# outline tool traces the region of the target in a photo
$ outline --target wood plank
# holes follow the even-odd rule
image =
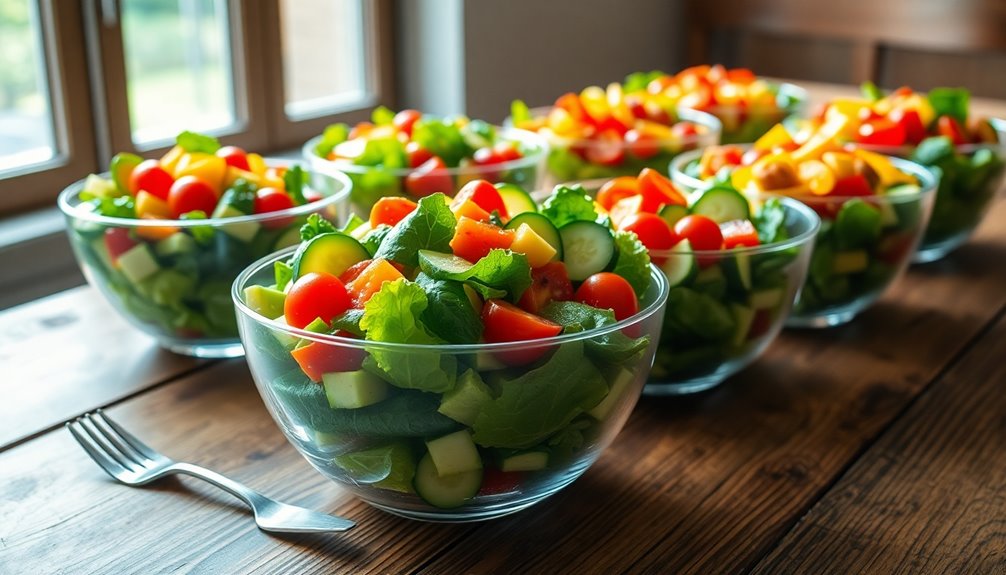
[[[275,537],[257,530],[249,513],[222,491],[193,479],[169,479],[148,488],[131,488],[112,482],[85,454],[64,429],[56,430],[0,454],[0,573],[155,573],[189,571],[214,573],[409,572],[436,550],[448,546],[470,526],[421,523],[402,519],[370,507],[313,470],[285,439],[261,403],[243,360],[225,361],[129,400],[107,412],[142,439],[174,458],[201,463],[278,499],[322,511],[341,514],[358,521],[358,527],[345,534]]]
[[[577,484],[538,510],[480,527],[429,565],[428,573],[485,572],[594,572],[691,573],[736,572],[749,566],[767,551],[848,465],[1006,304],[1006,267],[988,265],[1001,256],[1006,242],[1006,226],[993,225],[1006,219],[1006,202],[998,202],[976,241],[940,264],[917,268],[877,305],[851,324],[831,331],[787,331],[758,363],[713,394],[682,401],[643,399],[629,425],[606,454]]]
[[[204,365],[204,361],[176,355],[160,349],[154,339],[129,325],[93,288],[82,286],[5,311],[0,316],[0,360],[3,376],[0,380],[0,422],[0,451],[12,443],[94,408],[102,406]]]
[[[757,569],[756,573],[814,572],[819,573],[1006,573],[1006,532],[1002,529],[1006,511],[1006,458],[1002,457],[1006,438],[1006,394],[1002,393],[1006,376],[1006,319],[1002,319],[954,369],[938,381],[842,478]]]

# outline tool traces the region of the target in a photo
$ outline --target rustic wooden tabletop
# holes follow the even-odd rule
[[[581,479],[555,497],[513,516],[482,524],[430,524],[405,520],[367,506],[314,471],[288,443],[265,410],[243,360],[195,361],[158,350],[154,341],[124,324],[91,288],[78,288],[0,314],[0,543],[0,573],[339,572],[366,573],[740,573],[1006,573],[1006,393],[1006,265],[1006,201],[998,201],[971,242],[942,262],[914,267],[873,307],[847,326],[824,331],[786,330],[758,362],[713,392],[687,399],[643,399],[616,441]],[[101,406],[140,437],[172,456],[214,468],[283,501],[351,517],[359,526],[346,534],[276,537],[257,530],[247,510],[221,492],[191,479],[165,480],[143,490],[115,484],[92,463],[61,426],[66,420]]]

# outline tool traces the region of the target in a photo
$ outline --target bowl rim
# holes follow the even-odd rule
[[[938,180],[931,170],[918,163],[895,156],[884,154],[901,172],[908,172],[919,180],[919,191],[912,193],[901,193],[894,195],[854,196],[835,196],[827,195],[819,196],[811,194],[788,195],[767,191],[755,191],[737,190],[745,195],[752,194],[757,197],[764,198],[768,197],[791,198],[807,204],[822,205],[841,203],[855,199],[882,199],[891,204],[906,203],[935,193],[938,186]],[[706,149],[699,149],[682,153],[670,161],[669,174],[674,185],[683,185],[691,188],[693,193],[715,186],[714,182],[702,180],[686,174],[683,170],[684,166],[700,158]],[[747,150],[753,147],[753,142],[744,144],[727,144]]]
[[[262,258],[245,268],[237,277],[232,285],[231,294],[237,313],[242,314],[259,324],[285,334],[326,344],[333,344],[344,347],[401,351],[414,350],[453,353],[469,353],[485,351],[503,351],[536,348],[589,339],[622,330],[628,327],[640,324],[660,311],[665,305],[670,286],[663,272],[653,264],[648,264],[651,280],[651,290],[655,285],[657,292],[656,297],[634,315],[606,326],[569,334],[562,334],[550,338],[509,342],[461,344],[411,344],[373,341],[312,332],[293,327],[277,319],[270,319],[249,308],[243,300],[243,290],[251,276],[260,272],[267,266],[271,267],[277,261],[284,260],[296,250],[298,246],[292,246]]]
[[[526,130],[508,126],[493,126],[499,135],[506,137],[508,141],[531,145],[535,151],[516,159],[496,164],[481,166],[473,165],[452,167],[436,170],[430,173],[453,175],[478,175],[530,167],[540,164],[546,158],[550,148],[547,140],[539,134]],[[305,142],[301,149],[302,156],[316,172],[327,174],[331,171],[336,171],[351,175],[360,175],[379,170],[397,177],[406,177],[420,168],[388,168],[381,166],[369,166],[359,165],[343,160],[331,160],[320,156],[313,151],[323,136],[318,135]]]
[[[675,124],[685,121],[705,127],[707,132],[671,139],[657,139],[656,143],[660,145],[678,144],[684,146],[692,144],[714,145],[720,141],[722,133],[722,123],[715,115],[702,111],[683,107],[678,109],[678,120]],[[612,146],[613,142],[602,142],[596,139],[586,138],[571,138],[553,134],[546,136],[532,131],[549,142],[556,142],[565,147],[607,147]],[[536,107],[529,110],[532,116],[545,115],[555,107],[550,105]],[[619,143],[622,149],[629,149],[634,145],[626,143],[623,138]],[[504,125],[512,125],[512,119],[509,115],[504,122]],[[704,141],[712,138],[712,143]]]
[[[756,79],[763,81],[776,89],[777,98],[781,95],[791,98],[791,105],[784,107],[777,104],[773,107],[757,106],[744,108],[750,113],[782,112],[788,115],[799,114],[803,112],[809,104],[810,97],[806,88],[791,82],[778,82],[767,77],[757,76]],[[718,104],[705,108],[696,110],[711,113],[721,110],[736,108],[736,104]]]
[[[65,215],[79,220],[123,227],[163,227],[184,228],[206,226],[217,227],[251,222],[258,223],[294,217],[318,212],[322,208],[335,204],[348,198],[352,188],[352,180],[340,172],[334,171],[326,174],[341,184],[341,188],[333,194],[316,201],[278,211],[224,218],[211,218],[186,220],[170,219],[124,218],[103,215],[93,211],[81,208],[79,196],[83,189],[87,178],[78,180],[65,188],[59,195],[56,203]],[[267,165],[288,167],[298,165],[299,162],[272,158],[266,158]],[[101,172],[99,176],[108,177],[111,172]],[[305,188],[314,189],[306,183]]]

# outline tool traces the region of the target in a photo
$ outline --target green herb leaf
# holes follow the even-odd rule
[[[784,240],[787,235],[785,227],[785,210],[781,201],[777,198],[771,198],[764,203],[758,213],[753,216],[752,221],[758,233],[759,239],[762,244],[768,244]]]
[[[967,123],[969,98],[969,91],[963,88],[934,88],[927,95],[929,101],[935,112],[937,118],[944,115],[952,117],[963,126]]]
[[[208,226],[194,226],[187,229],[192,237],[198,242],[204,245],[209,244],[213,239],[215,233],[212,227]],[[180,220],[202,220],[207,219],[207,214],[200,210],[194,210],[181,215]]]
[[[350,130],[348,125],[344,123],[337,123],[326,127],[319,142],[315,146],[314,151],[317,155],[326,159],[336,146],[346,141]]]
[[[492,146],[496,139],[495,128],[490,124],[481,120],[473,120],[461,128],[462,135],[467,145],[472,149],[477,149]]]
[[[347,235],[367,222],[359,216],[355,213],[351,213],[345,224],[338,230]]]
[[[221,145],[217,138],[211,136],[188,131],[183,131],[177,136],[176,141],[177,145],[189,153],[199,153],[214,154],[220,149]]]
[[[603,327],[617,323],[614,314],[611,310],[595,308],[591,306],[571,301],[554,301],[541,310],[541,316],[563,326],[565,333],[575,333]],[[645,349],[649,343],[649,337],[630,338],[620,331],[615,331],[597,336],[586,341],[587,353],[604,363],[622,363],[634,357]]]
[[[622,89],[624,93],[629,93],[639,91],[645,91],[650,83],[654,80],[668,75],[661,71],[656,70],[648,72],[638,72],[630,74],[626,77],[623,83]]]
[[[392,124],[395,116],[395,112],[382,105],[377,107],[372,111],[371,118],[372,123],[378,126]]]
[[[626,231],[615,231],[614,236],[617,253],[617,258],[613,273],[626,279],[630,284],[639,298],[649,289],[651,278],[649,265],[650,257],[646,248],[639,240],[635,233]]]
[[[94,210],[104,216],[120,218],[136,218],[135,207],[135,199],[131,196],[121,196],[113,198],[109,197],[95,198],[89,201],[94,206]]]
[[[455,281],[434,279],[424,273],[420,273],[415,281],[427,294],[428,306],[420,318],[423,324],[438,337],[450,343],[460,344],[477,343],[481,338],[483,327],[479,313],[472,305],[465,291],[462,283]]]
[[[472,151],[462,135],[460,130],[451,118],[440,118],[424,117],[414,124],[412,135],[413,140],[436,156],[441,158],[448,167],[457,167],[462,159],[469,156]]]
[[[293,165],[287,169],[283,176],[283,180],[287,192],[293,201],[295,205],[302,205],[307,203],[304,193],[304,187],[307,185],[308,175],[300,165]]]
[[[392,227],[386,224],[379,224],[377,227],[369,231],[361,238],[360,243],[365,247],[372,257],[374,257],[381,245],[383,241],[391,231]]]
[[[293,271],[292,267],[289,263],[282,261],[276,261],[274,264],[274,276],[277,290],[284,291],[293,278]]]
[[[573,187],[557,186],[553,192],[543,203],[541,213],[550,219],[555,227],[559,228],[574,221],[596,221],[598,217],[593,200],[588,196],[580,185],[574,185]]]
[[[499,290],[506,292],[510,300],[516,302],[532,282],[530,266],[525,255],[502,249],[491,249],[487,255],[473,264],[455,255],[422,249],[419,253],[419,264],[424,273],[435,279],[453,280],[467,283],[484,297],[491,296]]]
[[[872,102],[882,99],[884,96],[883,91],[879,88],[872,81],[868,81],[861,84],[860,90],[864,98]]]
[[[423,249],[444,252],[450,251],[450,242],[454,235],[456,223],[455,217],[448,206],[443,194],[438,193],[421,199],[416,209],[396,224],[384,238],[374,257],[380,257],[414,267],[418,265],[418,252]]]
[[[318,214],[310,214],[307,218],[306,223],[301,226],[300,231],[301,240],[305,242],[319,235],[326,233],[331,233],[337,231],[333,224],[327,220],[323,218]]]
[[[601,373],[584,355],[583,342],[563,343],[542,366],[528,371],[518,377],[500,382],[501,395],[485,405],[472,426],[474,441],[481,446],[519,449],[534,446],[564,428],[578,415],[598,404],[607,393],[608,387]]]
[[[364,314],[364,310],[356,309],[350,309],[331,320],[330,324],[331,332],[340,331],[338,330],[346,331],[358,337],[364,337],[365,333],[360,324]]]
[[[229,206],[241,212],[242,214],[249,215],[254,213],[255,186],[244,179],[237,179],[223,194],[220,200],[220,204]]]
[[[882,226],[882,217],[879,209],[859,199],[855,198],[846,202],[839,211],[836,217],[833,230],[839,246],[845,249],[867,247],[874,245],[880,235]]]
[[[511,109],[510,111],[511,121],[515,127],[521,124],[532,120],[533,118],[529,108],[525,102],[519,99],[514,99],[511,104]]]
[[[362,153],[353,160],[354,164],[368,166],[382,166],[389,169],[398,169],[408,167],[408,161],[404,146],[398,139],[394,138],[369,139],[364,146]]]
[[[703,293],[684,287],[675,287],[669,292],[665,318],[664,329],[661,339],[684,345],[693,345],[698,342],[714,342],[723,341],[731,337],[735,329],[736,321],[730,310],[717,299]]]

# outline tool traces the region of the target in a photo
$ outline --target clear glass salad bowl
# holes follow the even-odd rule
[[[750,143],[755,141],[775,125],[790,117],[802,117],[806,114],[809,97],[805,89],[790,83],[772,84],[777,90],[778,107],[757,107],[753,108],[736,104],[719,104],[700,109],[718,118],[722,125],[720,144],[731,144]]]
[[[350,203],[351,210],[357,214],[369,214],[375,202],[385,196],[408,196],[406,189],[406,179],[418,170],[411,168],[388,168],[381,166],[358,165],[348,161],[329,160],[318,155],[315,151],[323,136],[318,136],[306,142],[302,149],[302,155],[315,176],[311,183],[322,192],[330,180],[324,176],[333,171],[345,173],[353,182]],[[469,182],[476,180],[487,180],[493,183],[514,183],[525,189],[538,189],[549,147],[544,139],[535,133],[510,127],[495,127],[499,142],[513,142],[518,144],[524,153],[523,157],[491,165],[469,165],[436,170],[434,174],[450,177],[453,184],[452,196]]]
[[[494,518],[524,509],[561,490],[586,471],[623,426],[637,400],[650,369],[659,337],[668,288],[662,273],[651,265],[652,287],[642,296],[638,314],[608,326],[547,339],[508,343],[456,345],[418,345],[383,343],[310,332],[261,316],[243,302],[246,287],[272,284],[274,263],[290,257],[291,249],[255,262],[236,279],[232,292],[248,363],[263,400],[284,434],[315,469],[375,507],[409,518],[432,521],[474,521]],[[440,394],[405,388],[412,378],[393,386],[374,368],[379,364],[409,366],[410,377],[432,363],[449,383]],[[336,396],[326,394],[330,379],[361,378],[370,381],[358,385],[381,395],[352,410]],[[308,378],[290,352],[307,346],[330,367],[319,385]],[[541,357],[526,365],[528,354]],[[478,394],[486,394],[481,402],[472,402]]]
[[[635,145],[630,143],[568,138],[555,135],[546,136],[550,147],[547,164],[547,173],[539,189],[550,189],[555,185],[562,182],[590,180],[637,174],[644,168],[649,167],[664,173],[668,164],[674,157],[683,152],[718,144],[720,140],[722,127],[720,121],[714,116],[705,112],[681,108],[678,113],[678,120],[693,123],[700,129],[698,133],[665,140],[657,140],[647,146],[645,153],[638,152]],[[529,110],[533,118],[548,115],[552,107],[541,107]],[[603,163],[587,160],[592,156],[611,156],[611,160]],[[504,125],[512,121],[508,118]]]
[[[164,220],[109,217],[94,212],[80,197],[85,185],[84,180],[73,183],[59,195],[58,204],[65,216],[70,243],[85,277],[132,325],[157,339],[161,346],[179,354],[209,358],[234,357],[244,355],[229,291],[235,277],[251,263],[277,250],[300,242],[300,227],[310,214],[317,214],[337,224],[346,219],[351,182],[344,174],[329,173],[321,200],[284,210],[238,217],[185,220]],[[130,248],[121,253],[116,244],[124,240]],[[274,166],[284,163],[269,161]]]
[[[937,180],[931,171],[916,163],[892,157],[891,161],[896,168],[915,177],[919,185],[916,192],[857,197],[801,195],[795,198],[819,214],[822,221],[805,281],[790,317],[786,321],[786,326],[822,328],[845,324],[871,305],[903,274],[911,260],[926,228],[933,207]],[[847,250],[843,248],[844,238],[837,217],[844,206],[852,202],[863,202],[875,208],[881,213],[880,233],[861,249]],[[688,174],[687,167],[699,161],[702,151],[677,157],[671,164],[671,179],[681,190],[689,193],[711,186],[713,182],[703,181]],[[750,198],[763,199],[777,195],[749,190],[740,190]]]
[[[931,146],[926,150],[927,143],[914,147],[883,147],[858,144],[863,148],[888,155],[914,160],[924,166],[938,172],[939,180],[931,216],[924,235],[913,259],[914,263],[925,263],[939,260],[968,241],[970,237],[985,216],[1002,186],[1006,175],[1006,121],[999,119],[989,119],[999,138],[999,144],[962,144],[941,151]]]

